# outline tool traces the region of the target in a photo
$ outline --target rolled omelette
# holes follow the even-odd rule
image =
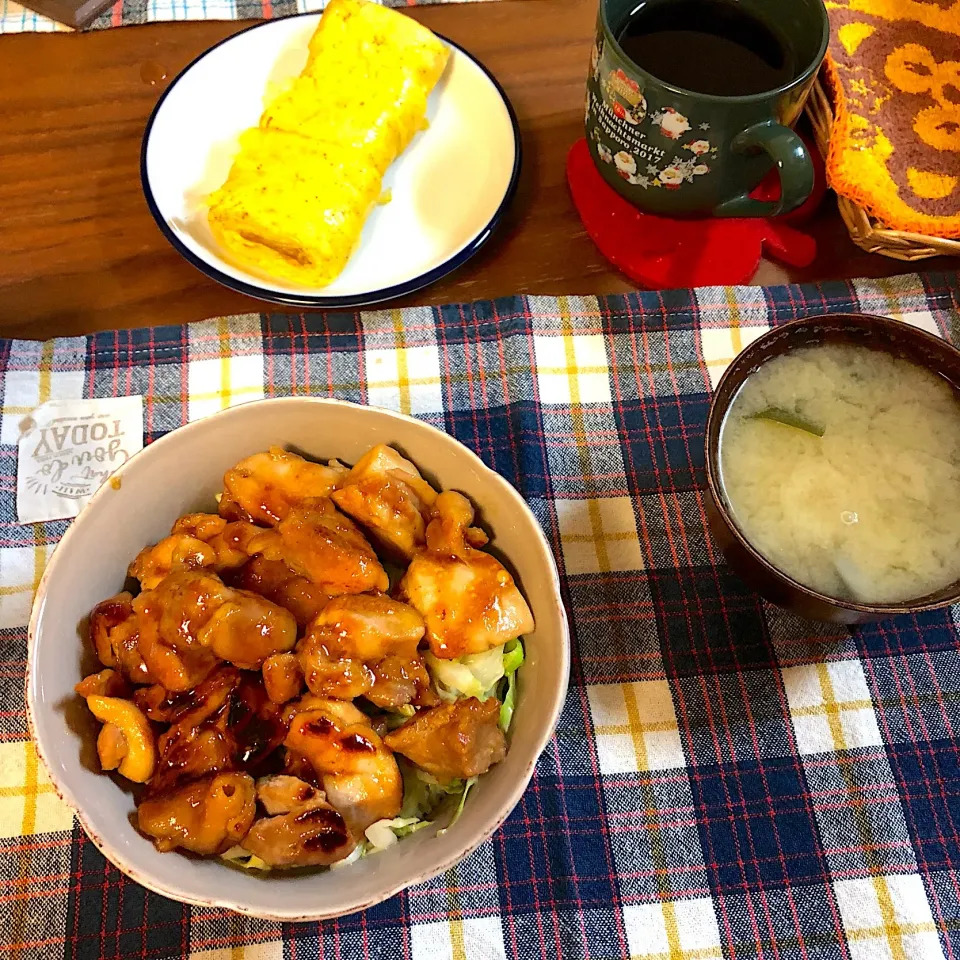
[[[225,183],[209,199],[208,220],[215,239],[237,263],[258,273],[310,287],[326,286],[341,273],[357,245],[368,214],[381,197],[383,173],[425,125],[426,100],[445,68],[450,51],[428,30],[402,14],[366,0],[331,0],[310,42],[307,64],[297,79],[267,106],[258,125],[241,136],[240,149]]]

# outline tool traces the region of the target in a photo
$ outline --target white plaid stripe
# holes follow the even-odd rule
[[[749,326],[729,325],[717,328],[704,328],[700,330],[701,349],[711,382],[711,386],[715,387],[732,360],[746,347],[769,329],[769,325],[753,325]]]
[[[720,960],[723,956],[714,903],[709,897],[689,900],[667,901],[659,903],[623,907],[623,914],[631,958],[638,960]]]
[[[194,0],[150,0],[147,10],[147,18],[149,22],[175,20],[228,20],[235,19],[237,15],[236,5],[230,0],[202,0],[198,3]]]
[[[0,838],[27,837],[43,833],[53,833],[71,830],[73,823],[73,814],[57,795],[44,769],[40,763],[32,742],[13,741],[0,744]]]
[[[632,500],[626,496],[596,499],[555,501],[566,570],[570,574],[591,573],[643,569],[644,565],[637,530]]]
[[[40,360],[41,366],[33,370],[16,370],[7,372],[4,381],[3,405],[0,411],[0,444],[13,446],[17,444],[21,431],[21,423],[38,405],[51,400],[66,400],[83,398],[85,375],[82,370],[70,371],[50,371],[49,365],[52,360],[52,350]]]
[[[420,414],[442,412],[443,404],[438,347],[434,346],[418,346],[389,349],[370,349],[365,352],[365,370],[367,382],[367,398],[370,405],[383,407],[408,414]]]
[[[38,546],[6,547],[0,550],[0,629],[21,626],[28,621],[35,591],[54,546],[39,544],[39,535],[35,533],[38,538]],[[36,531],[43,525],[36,524],[31,527]]]
[[[580,404],[608,404],[611,398],[608,363],[604,336],[597,334],[582,335],[565,333],[561,336],[533,336],[540,401],[545,404],[575,405]]]
[[[922,879],[918,874],[907,874],[834,882],[834,889],[848,943],[851,960],[942,960],[943,953]]]
[[[191,950],[188,960],[284,960],[284,943],[282,939],[277,939],[241,946],[234,946],[218,948],[203,948]],[[248,921],[246,925],[253,930],[257,925],[257,921]],[[244,920],[237,916],[236,921]]]
[[[783,670],[784,684],[795,731],[798,750],[802,755],[882,744],[870,692],[867,687],[862,665],[858,659],[791,667]]]
[[[0,0],[0,34],[5,33],[70,31],[69,27],[26,9],[12,0]]]
[[[187,20],[230,20],[239,18],[237,7],[231,0],[152,0],[147,4],[146,17],[147,22]],[[0,34],[9,33],[67,31],[71,29],[48,18],[25,9],[13,0],[0,0]],[[297,0],[297,11],[301,13],[323,10],[326,0]],[[420,0],[427,3],[460,2],[471,2],[471,0]],[[372,0],[380,4],[384,0]]]
[[[191,358],[188,367],[188,419],[193,421],[238,404],[264,398],[264,362],[260,340],[259,318],[252,315],[240,319],[240,323],[232,324],[224,318],[192,325],[189,329]]]
[[[587,689],[600,768],[604,774],[682,768],[685,764],[669,682],[663,680],[623,684],[590,685]]]
[[[442,922],[417,924],[412,927],[410,934],[412,960],[505,960],[506,956],[503,944],[502,924],[498,916],[480,918],[452,919]]]
[[[939,328],[935,319],[929,310],[912,310],[905,312],[894,312],[889,314],[890,317],[924,330],[937,336],[942,336],[942,332]]]

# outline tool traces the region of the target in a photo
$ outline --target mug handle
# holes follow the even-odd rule
[[[736,153],[755,153],[762,149],[773,158],[778,169],[781,191],[781,195],[778,201],[765,201],[753,199],[746,192],[718,205],[713,212],[717,217],[771,217],[786,213],[801,205],[810,195],[814,186],[814,167],[804,142],[794,131],[771,120],[766,120],[745,129],[732,140],[731,147]]]

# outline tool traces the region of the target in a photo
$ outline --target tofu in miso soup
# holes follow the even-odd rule
[[[777,568],[806,586],[831,597],[873,604],[909,601],[937,591],[960,579],[960,394],[949,382],[916,364],[883,351],[850,344],[830,343],[797,349],[765,363],[745,381],[727,412],[720,438],[720,479],[732,517],[746,539]]]

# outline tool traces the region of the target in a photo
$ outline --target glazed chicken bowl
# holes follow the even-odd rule
[[[456,440],[428,424],[392,412],[331,400],[288,398],[247,403],[173,431],[134,456],[96,494],[57,546],[40,584],[30,622],[26,698],[31,732],[55,788],[103,854],[134,881],[175,900],[283,921],[323,919],[364,909],[450,868],[490,836],[518,803],[556,724],[568,684],[569,636],[553,555],[536,519],[517,491]]]

